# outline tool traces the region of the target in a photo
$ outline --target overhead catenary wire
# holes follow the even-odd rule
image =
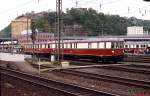
[[[18,5],[6,10],[1,11],[0,14],[0,15],[3,14],[8,13],[12,11],[23,7],[33,2],[34,2],[34,0],[30,0],[28,1]]]

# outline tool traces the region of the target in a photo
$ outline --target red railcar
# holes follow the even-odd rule
[[[105,40],[102,39],[98,40],[64,40],[63,43],[60,44],[60,50],[64,57],[70,58],[74,58],[78,59],[82,58],[91,59],[95,61],[116,61],[114,62],[121,61],[123,59],[124,55],[124,51],[123,46],[124,48],[124,44],[123,40],[118,39],[114,40],[115,39],[107,40],[109,39]],[[24,47],[24,52],[27,53],[45,54],[50,54],[48,55],[54,54],[58,49],[57,42],[48,42],[46,43],[26,44]]]

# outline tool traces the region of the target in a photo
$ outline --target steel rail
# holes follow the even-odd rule
[[[128,72],[138,73],[143,74],[150,75],[150,71],[141,69],[129,68],[125,68],[122,66],[105,66],[102,68],[107,69],[118,70]],[[100,68],[100,67],[99,66],[99,68]]]
[[[66,93],[66,94],[70,94],[72,96],[116,96],[116,94],[106,93],[108,92],[99,91],[92,89],[79,86],[71,84],[68,84],[63,82],[47,79],[49,78],[41,77],[36,75],[20,72],[21,71],[12,70],[0,67],[1,71],[0,73],[7,75],[12,76],[19,79],[29,82],[44,86],[49,88],[53,89]]]
[[[128,66],[131,67],[142,68],[149,69],[150,71],[150,65],[146,65],[138,64],[140,65],[136,64],[132,64]]]
[[[150,82],[139,80],[125,78],[117,77],[115,77],[107,75],[103,75],[90,73],[78,71],[73,70],[69,69],[60,69],[61,72],[68,74],[76,75],[82,77],[80,76],[84,77],[89,78],[96,80],[101,80],[111,82],[118,83],[126,85],[130,85],[138,87],[146,88],[146,89],[150,88]],[[55,70],[56,72],[59,70]]]

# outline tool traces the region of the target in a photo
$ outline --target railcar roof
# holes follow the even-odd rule
[[[123,42],[124,40],[120,38],[89,38],[91,39],[77,40],[64,40],[60,42],[66,43],[70,43],[73,42],[71,43],[75,42],[79,43],[82,42],[80,43],[93,42]],[[44,44],[51,43],[55,43],[58,41],[51,41],[49,42],[41,42],[37,43],[37,42],[34,44]],[[29,43],[27,44],[31,44],[33,43]]]

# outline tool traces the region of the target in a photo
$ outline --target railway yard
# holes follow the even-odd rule
[[[1,0],[2,7],[1,5],[2,18],[0,34],[0,96],[150,96],[150,19],[150,3],[146,2],[147,0],[124,0],[17,0],[13,0],[10,4],[5,0]]]
[[[150,63],[146,61],[148,63],[142,62],[138,62],[134,61],[126,62],[128,61],[123,62],[107,64],[103,64],[98,62],[97,63],[93,63],[88,61],[83,61],[80,60],[76,61],[69,61],[74,63],[73,64],[69,66],[61,67],[40,65],[40,72],[39,69],[39,65],[37,64],[33,64],[25,62],[21,62],[20,65],[15,62],[1,61],[0,62],[1,68],[0,66],[1,73],[0,71],[1,79],[1,96],[14,96],[150,96]],[[30,70],[35,70],[33,71],[28,71]]]

